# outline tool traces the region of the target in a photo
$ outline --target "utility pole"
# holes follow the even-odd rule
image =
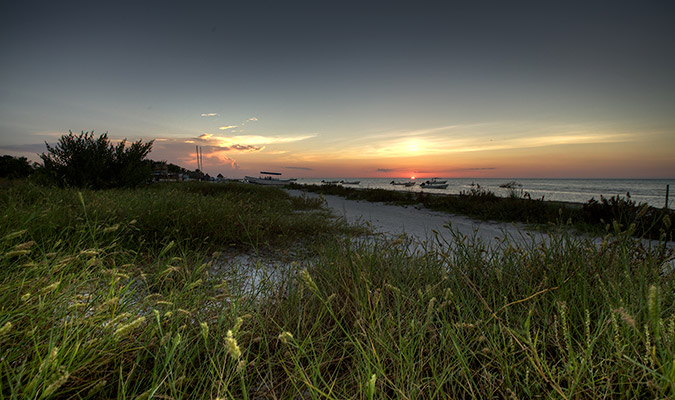
[[[196,148],[196,152],[197,166],[197,170],[201,169],[200,168],[199,153],[199,149],[197,145]]]

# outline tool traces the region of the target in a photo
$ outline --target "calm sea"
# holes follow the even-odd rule
[[[617,196],[625,196],[628,192],[632,200],[659,208],[665,206],[666,192],[666,185],[670,185],[671,190],[668,207],[675,208],[675,179],[548,179],[518,179],[514,180],[521,185],[517,190],[529,193],[532,199],[538,199],[584,203],[593,198],[599,200],[601,195],[606,198]],[[376,188],[403,191],[455,194],[470,190],[473,184],[491,191],[500,196],[509,196],[510,190],[499,186],[513,181],[509,179],[486,179],[482,178],[470,179],[437,178],[443,180],[447,180],[448,185],[447,189],[424,189],[418,186],[428,178],[418,178],[415,186],[408,188],[390,185],[390,181],[405,182],[407,178],[394,179],[390,178],[299,178],[297,183],[322,185],[321,180],[331,181],[344,179],[349,181],[360,180],[359,185],[345,185],[350,187],[363,188]]]

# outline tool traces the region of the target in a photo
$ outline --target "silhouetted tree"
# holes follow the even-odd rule
[[[15,157],[8,155],[3,155],[0,159],[0,177],[14,179],[28,177],[34,170],[34,168],[26,157]]]
[[[45,142],[48,152],[40,155],[43,162],[43,169],[46,175],[59,185],[64,186],[87,187],[98,189],[116,187],[134,187],[150,179],[152,169],[150,161],[144,159],[151,150],[153,142],[144,143],[140,140],[127,147],[126,139],[115,145],[110,142],[106,133],[94,139],[94,132],[83,132],[79,135],[74,135],[71,130],[68,135],[63,135],[54,148]]]

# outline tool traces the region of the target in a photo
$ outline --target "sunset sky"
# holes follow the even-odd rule
[[[195,145],[203,148],[205,172],[239,178],[263,170],[279,171],[286,177],[390,177],[394,176],[668,178],[675,177],[675,1],[407,1],[328,1],[104,2],[90,1],[6,1],[0,16],[0,153],[35,159],[68,130],[107,132],[112,139],[155,140],[150,158],[196,169]]]

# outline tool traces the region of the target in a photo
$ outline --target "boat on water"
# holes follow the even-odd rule
[[[447,183],[438,184],[440,183],[429,183],[429,181],[426,182],[419,185],[423,188],[428,189],[445,189],[449,186],[448,185]]]
[[[401,182],[391,181],[390,185],[409,187],[411,187],[415,185],[415,182],[411,181],[405,182]]]
[[[245,182],[249,183],[265,185],[274,185],[281,186],[297,181],[293,178],[287,179],[276,178],[282,173],[261,171],[260,173],[260,177],[245,176]]]
[[[360,181],[349,181],[341,180],[340,183],[346,185],[359,185],[360,183]]]
[[[423,182],[428,185],[445,184],[447,183],[447,180],[440,180],[437,178],[433,178],[430,180],[425,181],[427,182]]]

